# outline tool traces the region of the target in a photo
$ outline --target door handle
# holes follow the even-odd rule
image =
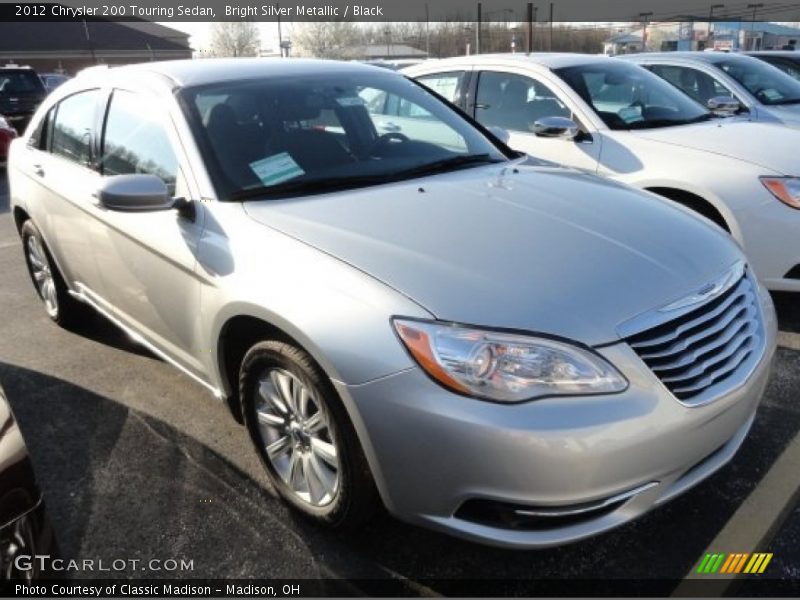
[[[399,132],[401,129],[401,127],[391,122],[389,122],[382,125],[381,124],[381,129],[384,131],[392,133],[395,132]]]
[[[34,164],[33,166],[33,170],[36,175],[42,178],[45,174],[45,172],[41,164]]]

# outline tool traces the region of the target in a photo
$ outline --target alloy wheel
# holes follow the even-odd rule
[[[31,235],[27,238],[26,247],[26,251],[31,273],[39,294],[43,301],[47,312],[51,318],[55,318],[58,312],[58,300],[55,280],[45,251],[40,239],[35,235]]]
[[[270,368],[259,378],[256,388],[255,409],[259,432],[268,460],[285,485],[302,501],[314,507],[322,507],[331,503],[336,496],[340,483],[339,453],[333,429],[325,407],[313,391],[291,372],[280,368]]]

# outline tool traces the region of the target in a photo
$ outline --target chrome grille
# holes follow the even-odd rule
[[[735,284],[714,299],[672,320],[627,338],[627,342],[663,383],[678,399],[690,404],[707,389],[731,376],[761,349],[763,337],[758,306],[757,291],[746,274]]]

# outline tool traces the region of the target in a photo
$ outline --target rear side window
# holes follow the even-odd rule
[[[101,168],[104,175],[138,174],[152,174],[161,178],[174,196],[178,167],[178,162],[167,133],[161,121],[157,119],[158,112],[157,108],[150,106],[135,94],[117,89],[113,94],[107,114],[103,139]]]
[[[62,101],[57,108],[53,130],[51,148],[51,152],[79,164],[88,165],[92,159],[92,142],[95,119],[95,112],[99,95],[99,90],[92,90],[72,95]]]

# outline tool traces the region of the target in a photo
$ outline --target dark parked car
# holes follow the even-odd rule
[[[66,75],[58,73],[46,73],[39,75],[46,89],[48,94],[64,83],[70,79],[70,77]]]
[[[11,580],[32,581],[42,575],[38,561],[30,560],[33,555],[55,555],[55,542],[52,528],[46,514],[41,492],[36,483],[32,466],[25,443],[2,389],[0,387],[0,594]]]
[[[36,72],[29,67],[13,66],[0,67],[0,112],[5,118],[19,133],[23,132],[35,110],[47,94],[47,90]]]
[[[788,50],[784,51],[768,51],[750,52],[747,54],[770,64],[788,74],[796,79],[800,79],[800,51],[795,51]]]

